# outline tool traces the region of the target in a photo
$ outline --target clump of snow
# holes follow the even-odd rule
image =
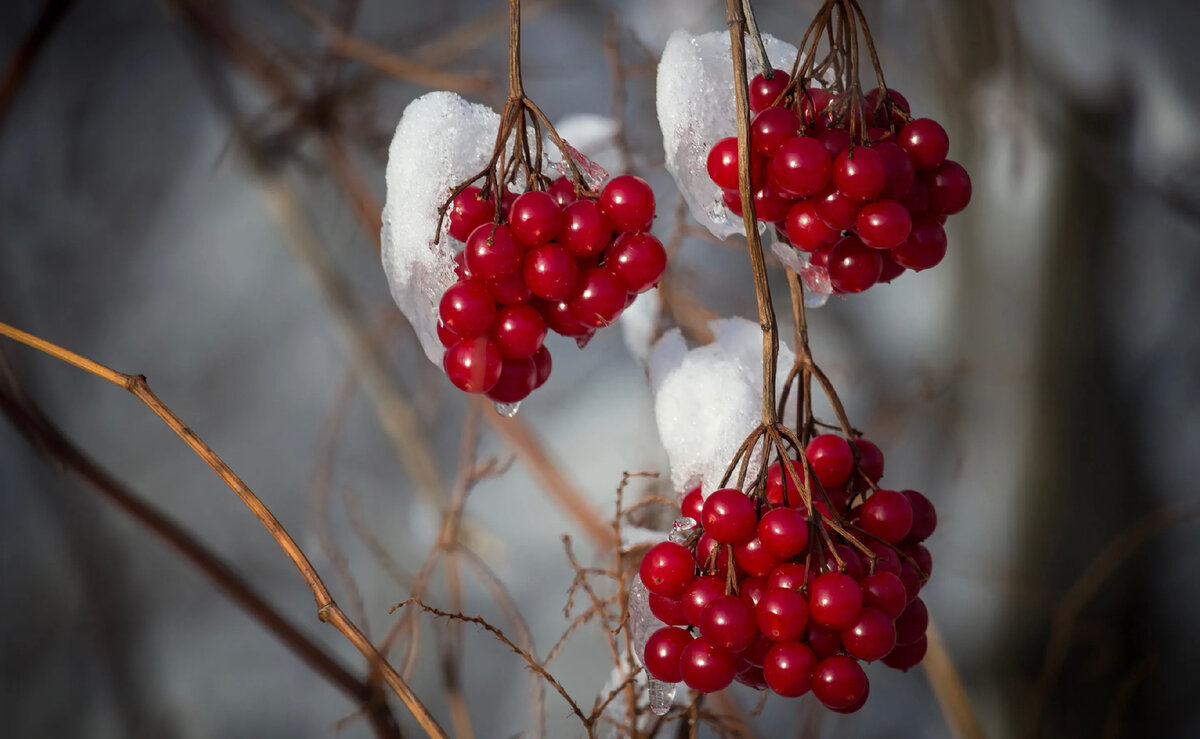
[[[656,419],[661,440],[669,459],[672,483],[676,490],[685,490],[699,483],[705,495],[718,488],[726,468],[740,445],[761,422],[762,360],[762,331],[757,323],[739,317],[709,321],[715,336],[713,343],[688,350],[677,328],[665,334],[652,350],[647,362],[654,398]],[[776,399],[795,358],[791,349],[781,340],[777,367],[779,383],[776,389]],[[758,472],[760,455],[751,458],[748,474],[753,475]],[[784,422],[794,426],[794,418],[785,417]],[[794,406],[789,403],[789,414],[794,417]]]
[[[722,203],[720,189],[709,179],[706,169],[707,155],[713,144],[723,138],[736,135],[736,109],[729,32],[721,31],[694,36],[680,29],[668,39],[657,72],[657,111],[663,135],[666,167],[674,178],[695,219],[719,238],[745,233],[742,218],[732,214]],[[797,53],[796,47],[763,33],[768,57],[774,67],[789,69]],[[754,56],[749,54],[748,75],[759,73]]]
[[[405,109],[390,146],[386,175],[387,197],[382,216],[382,261],[393,299],[413,326],[429,359],[440,367],[444,350],[437,336],[437,306],[444,291],[455,282],[453,255],[463,246],[444,233],[439,243],[435,245],[438,211],[455,185],[481,170],[491,157],[500,117],[488,107],[468,102],[453,92],[430,92],[412,101]]]
[[[632,356],[644,364],[649,354],[661,315],[662,304],[659,292],[656,288],[639,295],[635,301],[622,313],[618,320],[624,341]]]

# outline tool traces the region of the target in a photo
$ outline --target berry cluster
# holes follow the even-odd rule
[[[551,371],[551,355],[543,343],[549,329],[585,344],[597,328],[611,324],[638,295],[657,284],[666,266],[666,253],[660,241],[648,232],[655,214],[655,197],[649,185],[637,176],[625,175],[611,179],[596,197],[579,196],[569,178],[554,179],[546,190],[531,190],[519,195],[505,190],[498,209],[494,197],[484,197],[479,187],[467,187],[453,200],[448,215],[448,233],[466,245],[455,257],[457,282],[447,289],[440,300],[438,334],[446,349],[442,365],[453,383],[464,392],[483,393],[498,403],[517,403],[546,381]]]
[[[927,610],[918,595],[933,565],[923,541],[934,532],[937,519],[933,505],[921,493],[877,488],[883,473],[883,456],[875,443],[826,433],[812,439],[803,453],[815,482],[809,489],[824,491],[811,517],[792,478],[778,461],[772,464],[760,493],[752,497],[736,489],[720,489],[703,498],[698,487],[688,493],[682,503],[682,514],[701,524],[688,546],[671,541],[658,544],[645,555],[639,570],[653,614],[666,625],[649,636],[642,663],[654,678],[705,692],[721,690],[735,680],[759,690],[767,688],[789,698],[811,691],[828,709],[849,714],[866,702],[870,684],[860,662],[880,661],[892,668],[907,670],[919,663],[926,652]],[[791,460],[797,475],[804,480],[805,460]],[[855,540],[834,531],[833,522]]]
[[[770,81],[759,74],[750,83],[752,182],[756,219],[776,224],[795,248],[810,254],[810,263],[827,270],[833,293],[860,293],[878,282],[889,282],[908,269],[919,271],[937,265],[946,253],[946,237],[943,227],[946,217],[964,210],[971,198],[971,182],[963,166],[946,158],[950,142],[944,128],[931,118],[912,118],[907,100],[892,89],[881,100],[878,88],[860,99],[857,92],[837,96],[822,88],[797,86],[786,73],[776,69]],[[729,137],[715,143],[707,156],[707,170],[712,181],[722,188],[724,204],[737,215],[742,215],[739,187],[737,138]]]

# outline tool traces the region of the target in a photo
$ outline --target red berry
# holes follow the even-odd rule
[[[701,636],[715,647],[734,653],[741,652],[750,646],[758,634],[754,607],[737,596],[724,595],[715,599],[707,606],[702,614],[699,626]]]
[[[737,660],[733,654],[715,647],[702,638],[696,638],[683,648],[680,661],[681,676],[684,683],[694,690],[705,693],[715,692],[723,689],[731,683],[736,672]]]
[[[744,653],[738,656],[738,669],[735,675],[735,681],[759,691],[765,690],[767,687],[762,667],[744,659]]]
[[[458,342],[461,337],[456,333],[447,327],[439,319],[436,329],[439,340],[446,349]]]
[[[695,556],[698,566],[703,570],[711,572],[723,577],[728,573],[732,548],[724,545],[705,532],[697,542]]]
[[[821,703],[834,710],[849,708],[861,699],[868,689],[868,679],[858,662],[848,656],[836,655],[823,659],[815,668],[812,679],[812,691]]]
[[[767,589],[767,585],[765,577],[752,577],[748,576],[741,579],[739,583],[739,597],[755,608]]]
[[[791,460],[792,471],[788,470],[786,463],[780,460],[771,463],[768,469],[765,490],[767,501],[777,505],[784,505],[795,508],[803,507],[803,500],[799,489],[793,480],[792,473],[794,471],[796,478],[802,482],[805,478],[805,469],[803,463],[799,460]]]
[[[879,252],[865,245],[856,236],[846,236],[833,246],[829,253],[827,268],[831,285],[836,293],[856,293],[864,291],[876,283],[881,273],[882,263]]]
[[[927,608],[920,597],[913,599],[895,621],[896,635],[897,644],[912,644],[924,636],[927,629],[929,620]]]
[[[777,642],[791,641],[798,638],[803,633],[808,621],[808,608],[804,596],[795,590],[779,588],[768,588],[759,601],[755,610],[756,621],[759,629],[768,638]]]
[[[930,118],[918,118],[910,122],[899,132],[898,142],[910,158],[914,167],[920,170],[936,169],[945,159],[949,148],[948,134],[940,124]]]
[[[689,625],[681,600],[669,598],[653,593],[648,593],[648,602],[651,613],[659,620],[668,625],[685,626]]]
[[[870,694],[870,685],[868,681],[866,688],[856,702],[844,708],[830,709],[837,713],[846,714],[855,713],[863,707],[868,699]]]
[[[924,584],[922,574],[914,563],[906,560],[900,562],[900,572],[899,576],[906,589],[906,594],[910,604],[917,599],[920,591]]]
[[[755,190],[753,197],[755,208],[755,216],[758,221],[771,222],[784,220],[793,200],[773,186],[769,183],[764,183]]]
[[[941,262],[945,255],[947,247],[947,240],[945,232],[936,215],[920,214],[913,219],[911,230],[906,240],[890,251],[891,255],[898,264],[915,271],[919,271],[930,268]]]
[[[831,158],[835,159],[843,152],[849,149],[853,144],[853,140],[848,130],[841,128],[831,128],[818,132],[817,137],[830,153]]]
[[[501,352],[493,343],[482,337],[463,339],[446,350],[443,359],[443,366],[452,383],[461,390],[470,393],[483,393],[491,389],[499,380],[502,369],[503,361]]]
[[[536,386],[537,373],[535,364],[531,358],[504,360],[500,376],[497,381],[486,393],[488,398],[499,403],[516,403],[526,398]]]
[[[657,284],[666,268],[667,258],[666,252],[660,241],[649,232],[628,232],[618,236],[605,253],[603,265],[620,279],[628,293],[643,293]]]
[[[728,488],[715,491],[706,498],[702,514],[702,525],[706,533],[718,542],[734,544],[754,536],[757,522],[757,515],[754,502],[739,490]]]
[[[929,192],[928,185],[924,177],[917,177],[914,181],[903,201],[904,206],[908,209],[913,216],[915,221],[916,216],[929,210]]]
[[[884,471],[884,457],[879,447],[869,440],[862,438],[852,440],[858,456],[857,463],[859,472],[872,482],[876,483],[882,478]]]
[[[875,571],[891,573],[899,578],[901,573],[901,565],[900,558],[890,546],[883,542],[873,539],[866,542],[867,547],[872,550],[875,556]]]
[[[597,204],[591,200],[584,199],[576,201],[567,206],[564,211],[564,223],[556,240],[577,256],[583,257],[596,255],[603,251],[611,242],[613,234],[612,226]]]
[[[862,201],[873,199],[881,192],[886,183],[886,173],[882,157],[875,150],[862,146],[856,146],[839,154],[833,164],[833,184],[848,197]]]
[[[487,288],[497,303],[504,305],[508,305],[526,302],[532,297],[532,293],[524,281],[520,269],[497,278],[485,281]]]
[[[705,609],[715,600],[725,595],[726,587],[724,579],[717,575],[704,575],[693,579],[680,598],[686,619],[690,624],[699,626]]]
[[[766,157],[772,156],[783,142],[797,135],[800,125],[800,121],[797,115],[790,109],[781,107],[769,107],[756,114],[751,124],[751,141],[752,149],[756,154]]]
[[[771,106],[791,81],[790,74],[774,68],[771,79],[767,79],[761,73],[754,76],[749,83],[749,102],[751,111],[757,113]]]
[[[848,654],[857,659],[867,662],[875,661],[887,655],[896,645],[896,635],[892,619],[881,610],[871,607],[864,607],[855,622],[841,632],[841,640]]]
[[[703,505],[703,498],[700,486],[697,485],[686,493],[681,503],[681,516],[692,518],[698,523],[700,522]]]
[[[806,632],[805,640],[810,646],[818,658],[823,659],[836,654],[842,649],[839,631],[824,628],[812,622],[810,617],[810,622]]]
[[[756,637],[754,642],[745,650],[738,655],[739,661],[744,661],[754,665],[761,666],[766,656],[776,643],[759,633]]]
[[[806,199],[794,203],[790,208],[785,218],[786,231],[789,240],[795,248],[809,252],[816,252],[828,248],[838,239],[840,233],[828,227],[819,217],[816,208],[816,200]]]
[[[916,567],[924,578],[928,578],[932,572],[932,556],[928,549],[922,544],[903,544],[900,549],[904,554],[911,558]]]
[[[550,194],[555,203],[561,208],[565,208],[570,204],[577,200],[574,184],[568,177],[559,177],[552,181],[547,189],[547,193]]]
[[[813,438],[805,448],[805,453],[812,467],[813,472],[823,487],[827,489],[844,485],[849,479],[854,463],[853,452],[848,442],[842,437],[835,434],[822,434]]]
[[[906,540],[919,542],[929,538],[937,527],[937,515],[933,504],[920,492],[913,490],[903,490],[902,492],[908,499],[913,510],[913,525]]]
[[[566,299],[577,287],[578,271],[575,257],[560,245],[551,243],[531,248],[526,252],[522,267],[522,274],[525,282],[534,295],[552,301]]]
[[[881,141],[871,145],[873,149],[879,153],[883,159],[886,181],[884,188],[880,194],[880,198],[902,201],[907,197],[915,181],[915,169],[908,155],[899,145],[892,141]]]
[[[856,549],[847,544],[840,543],[835,545],[836,551],[844,566],[844,573],[856,581],[862,578],[866,572],[866,566]],[[821,568],[821,572],[839,572],[839,567],[837,560],[830,556]]]
[[[821,113],[825,111],[833,98],[832,94],[826,89],[810,87],[798,92],[800,106],[805,124],[811,124],[818,119]],[[836,152],[831,152],[831,156],[836,156]]]
[[[755,536],[744,540],[734,545],[734,553],[735,563],[748,574],[755,577],[766,577],[779,562],[779,558],[767,550],[759,537]]]
[[[903,540],[911,528],[913,518],[911,505],[903,494],[894,490],[878,489],[862,505],[860,511],[861,527],[869,533],[885,541],[895,544]]]
[[[590,268],[580,274],[575,290],[568,302],[572,313],[579,322],[585,326],[597,328],[609,325],[614,322],[624,309],[626,304],[627,292],[623,283],[612,271],[602,268]]]
[[[902,243],[908,238],[912,225],[910,214],[900,203],[894,200],[876,200],[863,206],[856,219],[856,230],[861,241],[868,246],[879,249],[888,249]]]
[[[563,212],[550,194],[542,191],[530,191],[518,196],[511,206],[508,219],[510,228],[517,239],[528,246],[536,246],[547,242],[557,236],[563,224]]]
[[[679,683],[682,679],[680,668],[682,655],[685,649],[694,639],[686,630],[667,626],[657,630],[647,640],[643,656],[643,663],[648,671],[654,678],[667,683]]]
[[[944,215],[952,215],[961,211],[969,204],[972,193],[971,181],[967,172],[960,164],[952,160],[946,160],[936,168],[926,173],[926,183],[929,189],[929,207],[933,212]]]
[[[495,204],[493,199],[484,199],[480,197],[481,188],[470,186],[455,197],[447,214],[448,234],[459,241],[465,241],[478,226],[493,221],[495,214]]]
[[[831,229],[838,233],[855,225],[858,212],[862,203],[849,197],[836,188],[831,188],[814,198],[815,208],[819,218]]]
[[[552,359],[548,348],[543,345],[534,354],[532,358],[535,364],[536,374],[536,378],[535,389],[542,386],[548,379],[552,370]]]
[[[860,587],[862,591],[864,607],[878,608],[893,620],[901,614],[907,605],[907,594],[903,584],[898,576],[890,572],[878,570],[873,574],[860,579]]]
[[[739,173],[738,144],[736,137],[727,137],[716,142],[708,153],[706,168],[711,180],[724,190],[737,192],[740,186]],[[752,156],[751,167],[751,183],[761,183],[765,173],[766,161],[763,157]]]
[[[653,191],[646,181],[633,175],[621,175],[610,180],[602,190],[599,199],[599,206],[616,231],[648,230],[655,215],[655,200]]]
[[[455,254],[453,258],[454,264],[454,270],[456,277],[460,280],[469,280],[473,277],[469,269],[466,265],[465,258],[465,252],[460,251]]]
[[[529,305],[517,304],[503,307],[497,313],[491,333],[492,339],[506,359],[522,359],[530,357],[542,346],[547,331],[544,319],[538,311]]]
[[[910,113],[911,109],[908,101],[904,96],[894,89],[888,88],[886,99],[890,101],[894,107],[906,113]],[[873,109],[878,105],[881,92],[879,88],[874,88],[866,94],[866,104],[869,109]]]
[[[828,572],[820,575],[813,579],[810,587],[809,602],[810,616],[815,623],[824,627],[838,630],[846,628],[854,622],[862,608],[862,593],[856,580],[848,575],[836,572]]]
[[[826,148],[818,139],[805,136],[799,136],[788,139],[780,144],[770,160],[768,167],[768,181],[784,194],[793,198],[804,197],[816,194],[829,186],[832,160]]]
[[[804,550],[808,542],[808,523],[804,515],[796,509],[783,507],[774,509],[765,513],[757,525],[758,538],[766,550],[776,557],[783,559],[795,556]]]
[[[649,550],[643,558],[639,568],[639,573],[643,582],[649,591],[670,598],[678,598],[695,578],[695,563],[691,552],[684,546],[671,542],[661,542]]]
[[[920,639],[910,644],[899,644],[886,656],[881,661],[889,667],[903,671],[907,671],[921,662],[926,653],[928,644],[927,637],[923,635]]]
[[[441,298],[439,305],[439,314],[445,326],[460,337],[473,337],[486,334],[490,329],[496,314],[496,304],[487,288],[480,282],[473,280],[464,280],[456,283],[448,288]]]
[[[775,568],[767,578],[767,589],[777,588],[798,591],[805,586],[808,573],[807,569],[803,564],[795,563],[783,563]]]
[[[722,201],[727,208],[737,216],[743,216],[743,210],[741,202],[740,192],[737,190],[726,189],[722,191]]]
[[[464,252],[467,266],[475,277],[483,279],[492,279],[512,273],[520,266],[524,249],[515,239],[509,227],[503,224],[496,226],[491,223],[486,223],[473,230],[468,238]]]
[[[891,251],[886,251],[881,253],[881,261],[882,263],[881,272],[878,283],[889,283],[899,276],[905,271],[905,267],[896,261]]]
[[[808,692],[812,684],[812,677],[819,660],[808,646],[798,641],[789,641],[777,644],[767,653],[763,663],[763,670],[766,683],[773,691],[784,697],[798,697]]]

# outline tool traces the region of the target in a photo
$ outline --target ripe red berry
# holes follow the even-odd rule
[[[547,242],[557,236],[563,224],[563,212],[550,194],[542,191],[529,191],[517,197],[510,209],[508,220],[510,229],[515,237],[527,246],[536,246]]]
[[[805,448],[805,453],[812,467],[813,472],[824,488],[840,487],[848,481],[854,465],[853,452],[848,442],[841,436],[834,434],[821,434],[813,438]]]
[[[857,460],[858,472],[875,484],[882,478],[884,471],[884,456],[879,447],[869,440],[862,438],[857,438],[852,442],[856,450],[858,458]]]
[[[754,607],[739,597],[730,595],[723,595],[710,602],[702,614],[699,626],[701,636],[713,646],[732,653],[740,652],[749,647],[758,634]]]
[[[446,349],[459,341],[461,337],[456,333],[447,327],[439,319],[436,329],[439,340]]]
[[[790,208],[785,218],[785,225],[788,238],[794,247],[803,251],[816,252],[830,247],[839,237],[839,233],[828,227],[819,217],[816,210],[816,200],[806,199],[794,203]]]
[[[912,644],[924,636],[927,629],[929,620],[927,608],[921,598],[917,597],[911,601],[902,613],[895,619],[895,624],[897,639],[897,644]]]
[[[765,490],[767,501],[777,505],[784,505],[795,508],[803,506],[803,500],[799,489],[793,481],[792,472],[787,469],[786,463],[780,459],[771,463],[768,469]],[[799,460],[791,460],[796,479],[805,480],[805,469],[803,463]]]
[[[768,589],[779,588],[798,591],[806,585],[808,570],[803,564],[786,562],[777,566],[768,576],[766,585]]]
[[[464,252],[466,264],[472,274],[477,278],[488,280],[500,277],[514,272],[520,265],[524,250],[521,244],[517,242],[508,226],[502,224],[497,226],[491,223],[486,223],[474,229],[468,238]]]
[[[899,577],[891,572],[878,570],[873,574],[861,578],[859,582],[862,591],[864,607],[876,608],[884,612],[889,618],[894,620],[903,612],[908,602],[906,590]]]
[[[469,280],[473,277],[465,262],[465,252],[460,251],[455,254],[453,258],[454,264],[454,270],[456,277],[460,280]]]
[[[843,193],[850,198],[863,201],[872,199],[879,195],[886,183],[886,173],[882,157],[875,150],[862,146],[856,146],[839,154],[833,164],[832,176],[834,185]]]
[[[516,403],[526,398],[536,386],[537,373],[535,364],[531,358],[503,360],[501,374],[497,381],[486,393],[488,398],[499,403]]]
[[[508,305],[527,302],[533,295],[525,283],[519,270],[497,278],[485,281],[487,288],[497,303],[504,305]]]
[[[692,518],[698,523],[700,522],[703,505],[703,498],[700,486],[698,484],[685,494],[681,503],[681,516]]]
[[[902,243],[908,238],[912,225],[910,214],[900,203],[894,200],[877,200],[866,204],[859,212],[856,221],[858,237],[865,245],[879,249],[889,249]]]
[[[790,109],[781,107],[769,107],[756,114],[751,124],[751,141],[752,149],[758,156],[771,157],[783,142],[797,135],[800,127],[800,121],[797,115]]]
[[[667,258],[666,252],[660,241],[648,232],[627,232],[616,238],[605,253],[604,266],[619,278],[628,293],[642,293],[657,284],[666,268]]]
[[[643,582],[649,591],[670,598],[678,598],[695,578],[695,564],[692,553],[684,546],[669,541],[659,543],[649,550],[643,558],[639,568],[639,573]]]
[[[862,204],[846,195],[836,188],[831,188],[814,198],[815,208],[819,218],[831,229],[838,233],[855,225],[858,212]]]
[[[610,270],[598,267],[585,270],[579,276],[575,291],[568,300],[571,312],[579,322],[585,326],[597,328],[609,325],[616,320],[626,306],[627,291],[622,281]]]
[[[772,79],[767,79],[761,73],[754,76],[749,83],[749,102],[751,111],[757,113],[771,106],[791,81],[790,75],[781,70],[773,69]]]
[[[940,166],[924,174],[929,191],[929,207],[935,214],[952,215],[961,211],[969,204],[972,193],[971,181],[967,172],[960,164],[952,160],[945,160]]]
[[[910,644],[899,644],[886,656],[881,661],[889,667],[903,671],[907,671],[921,662],[926,653],[928,644],[927,637],[923,635],[920,639]]]
[[[701,569],[723,577],[727,575],[732,555],[732,547],[724,545],[712,537],[709,533],[705,532],[697,542],[695,554],[696,562]]]
[[[744,659],[744,653],[738,656],[738,669],[735,675],[735,681],[759,691],[765,690],[767,687],[762,667]]]
[[[547,330],[544,319],[538,311],[529,305],[518,304],[501,307],[497,313],[490,336],[506,359],[522,359],[531,357],[542,346]]]
[[[550,243],[531,248],[525,254],[522,266],[522,274],[525,282],[534,295],[552,301],[564,300],[577,288],[578,269],[574,255],[558,244]]]
[[[856,293],[864,291],[876,283],[881,273],[882,263],[879,252],[865,245],[855,236],[848,236],[843,238],[832,247],[829,253],[827,268],[831,285],[836,293]]]
[[[758,538],[766,550],[777,558],[784,559],[795,556],[804,550],[808,542],[808,521],[801,512],[793,508],[780,507],[766,512],[758,523],[757,528]]]
[[[447,349],[443,357],[443,366],[452,383],[461,390],[470,393],[483,393],[489,390],[498,382],[502,370],[503,360],[501,352],[493,343],[482,337],[463,339]]]
[[[596,255],[603,251],[611,242],[613,234],[613,227],[594,200],[576,200],[564,209],[564,223],[556,240],[577,256],[583,257]]]
[[[854,622],[862,608],[862,593],[856,580],[848,575],[836,572],[828,572],[815,577],[810,585],[809,610],[811,619],[820,626],[838,630],[846,628]]]
[[[881,610],[871,607],[864,607],[855,622],[841,632],[841,640],[846,651],[852,657],[867,662],[875,661],[887,655],[896,645],[896,634],[892,619]]]
[[[534,304],[542,315],[549,329],[561,335],[579,339],[588,337],[593,330],[581,324],[570,311],[569,304],[565,301],[549,301],[538,300]]]
[[[913,220],[911,230],[906,240],[890,251],[891,255],[898,264],[915,271],[920,271],[937,265],[945,256],[947,248],[947,238],[938,216],[931,214],[918,214]]]
[[[732,653],[716,648],[701,637],[695,639],[683,648],[680,661],[681,676],[684,683],[694,690],[705,693],[715,692],[723,689],[731,683],[736,672],[737,660]]]
[[[841,128],[831,128],[818,132],[817,137],[830,153],[831,158],[835,159],[843,152],[849,149],[853,144],[853,140],[848,130]]]
[[[888,572],[895,575],[899,578],[901,571],[901,562],[899,557],[894,550],[887,543],[872,539],[865,542],[868,548],[871,549],[875,556],[875,572]]]
[[[820,660],[838,653],[842,648],[840,637],[840,631],[828,629],[813,623],[810,616],[810,621],[806,633],[804,641],[806,641]]]
[[[542,386],[548,379],[552,370],[552,359],[548,348],[543,345],[534,354],[532,358],[535,364],[536,374],[536,378],[535,389]]]
[[[945,160],[949,147],[948,135],[940,124],[930,118],[918,118],[910,122],[899,132],[898,143],[907,153],[916,169],[927,170],[936,168]]]
[[[688,586],[680,598],[685,616],[690,624],[699,626],[703,614],[708,605],[718,598],[725,595],[726,587],[724,579],[716,575],[704,575],[694,579]]]
[[[726,189],[722,191],[722,201],[727,208],[737,216],[743,216],[743,210],[741,202],[740,192],[737,190]]]
[[[824,112],[833,98],[832,93],[822,88],[809,87],[798,91],[799,102],[804,124],[811,124],[818,120],[820,114]],[[837,156],[835,151],[832,155]]]
[[[777,644],[767,653],[763,663],[763,669],[765,682],[774,692],[784,697],[798,697],[808,692],[811,687],[813,673],[818,663],[818,658],[808,646],[798,641],[789,641]]]
[[[909,544],[902,544],[900,548],[903,553],[912,559],[918,571],[927,579],[932,573],[932,556],[928,549],[923,545],[918,543],[911,543]]]
[[[617,232],[649,229],[655,214],[655,200],[653,191],[646,181],[633,175],[621,175],[610,180],[602,190],[599,199],[599,206]]]
[[[728,488],[715,491],[706,498],[702,513],[702,525],[706,533],[718,542],[734,544],[754,536],[757,522],[757,515],[754,502],[739,490]]]
[[[484,199],[480,197],[481,189],[472,185],[455,197],[447,214],[448,234],[459,241],[465,241],[478,226],[493,221],[495,214],[495,204],[493,199]]]
[[[913,525],[906,540],[918,542],[926,540],[933,533],[937,525],[937,515],[933,504],[920,492],[913,490],[903,490],[902,492],[908,499],[913,510]]]
[[[792,203],[791,199],[768,182],[762,184],[754,191],[753,198],[755,209],[755,216],[758,221],[771,222],[776,222],[784,219]]]
[[[653,593],[648,593],[648,602],[651,613],[659,620],[668,625],[687,626],[689,625],[681,600],[669,598]]]
[[[861,527],[869,533],[885,541],[896,544],[903,540],[911,528],[913,518],[911,505],[903,494],[894,490],[878,489],[862,505],[860,511]]]
[[[446,328],[463,338],[484,335],[489,331],[496,315],[496,304],[487,288],[480,282],[473,280],[465,280],[456,283],[447,289],[439,303],[439,315]]]
[[[803,595],[795,590],[779,588],[768,588],[756,605],[755,614],[758,628],[767,638],[777,642],[791,641],[800,637],[808,623],[808,607]]]
[[[822,191],[829,185],[832,167],[832,160],[826,148],[818,139],[805,136],[798,136],[783,141],[773,154],[768,165],[768,181],[784,194],[793,198],[806,197]]]
[[[776,643],[759,633],[750,647],[738,654],[739,661],[745,661],[751,664],[761,666],[766,656]]]
[[[767,580],[763,577],[752,577],[748,576],[742,578],[739,584],[739,597],[755,608],[767,589]]]
[[[727,137],[716,142],[708,153],[706,168],[710,179],[725,191],[739,191],[739,172],[738,143],[736,137]],[[758,156],[752,156],[751,167],[751,183],[761,183],[765,174],[766,160]]]
[[[868,689],[868,679],[861,667],[853,658],[841,655],[835,655],[824,659],[815,667],[812,680],[812,691],[821,703],[834,710],[849,708],[857,702]]]
[[[552,181],[547,189],[547,192],[559,207],[564,209],[570,204],[577,200],[574,184],[568,177],[559,177]]]
[[[905,271],[905,267],[901,265],[894,259],[891,251],[886,251],[881,253],[881,260],[882,264],[880,277],[877,283],[889,283],[899,276]]]
[[[902,201],[907,197],[916,179],[916,171],[907,153],[897,144],[893,141],[881,141],[872,144],[872,148],[879,153],[883,160],[886,180],[885,185],[879,196],[881,198]]]
[[[734,556],[736,565],[751,576],[765,578],[779,562],[779,558],[767,551],[759,537],[753,536],[734,545]]]
[[[643,663],[648,671],[654,678],[667,683],[679,683],[682,679],[680,668],[682,655],[686,647],[692,642],[693,638],[686,630],[669,626],[658,629],[647,640],[643,656]]]

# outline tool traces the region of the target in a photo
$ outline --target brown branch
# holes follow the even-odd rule
[[[926,633],[928,646],[926,654],[921,664],[932,688],[944,718],[956,737],[963,739],[984,739],[985,735],[974,713],[966,690],[946,648],[945,643],[933,619],[930,618]]]
[[[348,619],[333,599],[325,585],[303,551],[267,507],[227,464],[164,403],[151,390],[144,376],[121,373],[37,337],[0,322],[0,334],[36,349],[127,390],[148,407],[196,453],[238,497],[266,529],[295,567],[314,597],[319,618],[335,627],[376,667],[382,671],[385,680],[430,737],[443,737],[447,736],[432,715],[398,673],[383,658],[355,624]]]

